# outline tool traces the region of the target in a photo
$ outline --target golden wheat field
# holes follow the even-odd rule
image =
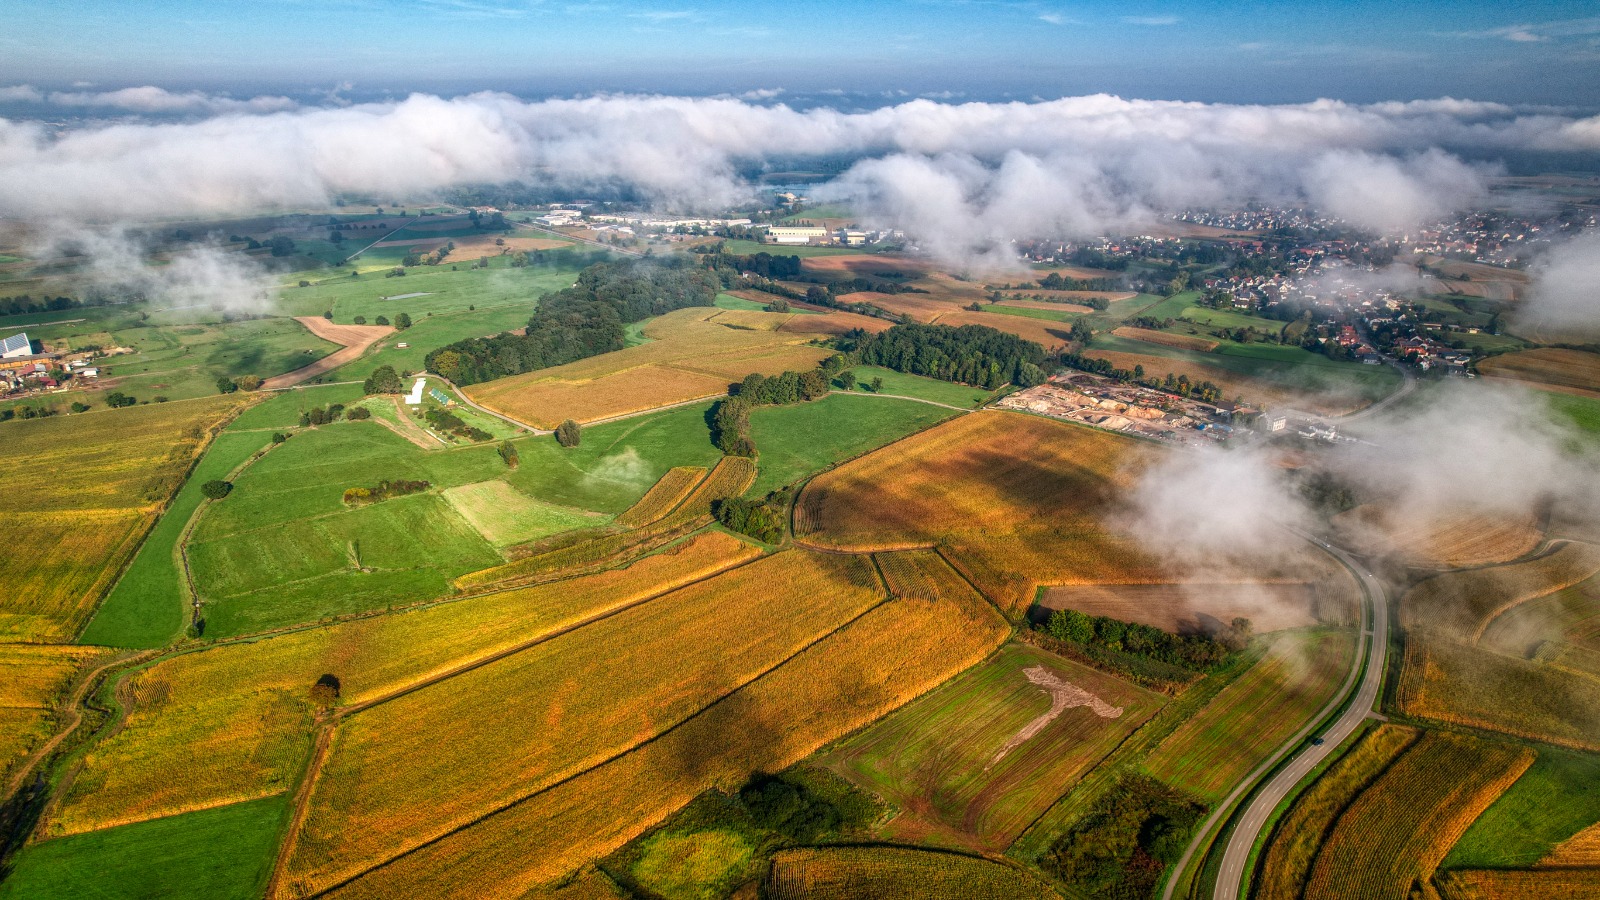
[[[1049,900],[1058,896],[1052,889],[1018,866],[975,857],[899,847],[838,847],[783,850],[773,857],[765,895],[773,900],[865,900],[869,898],[914,897],[926,900]]]
[[[970,600],[929,602],[904,599],[885,603],[649,743],[374,870],[329,895],[344,900],[414,896],[446,898],[517,897],[619,847],[708,788],[734,789],[754,771],[778,771],[804,758],[820,746],[908,702],[987,655],[1008,633],[1003,621],[987,604]]]
[[[805,344],[820,334],[777,330],[784,324],[807,316],[698,307],[677,310],[656,318],[643,328],[650,342],[563,365],[472,386],[465,391],[474,401],[517,420],[550,429],[567,418],[588,422],[724,393],[730,384],[753,372],[770,375],[789,369],[810,369],[828,352]]]
[[[99,600],[222,422],[249,400],[237,394],[100,412],[9,422],[0,432],[0,494],[8,498],[8,549],[0,558],[0,640],[39,641],[69,640],[81,630]]]
[[[886,583],[891,597],[902,599],[934,600],[969,595],[973,588],[934,551],[906,551],[874,554],[874,559]]]
[[[1475,644],[1495,617],[1520,604],[1576,584],[1600,572],[1600,547],[1568,541],[1546,555],[1525,562],[1440,575],[1422,582],[1406,593],[1401,604],[1401,624],[1408,629],[1426,627]]]
[[[64,645],[0,644],[0,791],[8,784],[13,769],[40,743],[48,738],[53,729],[54,712],[67,693],[76,676],[113,652],[102,648]]]
[[[287,878],[322,890],[378,863],[587,770],[670,729],[728,693],[753,680],[881,601],[883,592],[868,560],[856,557],[793,552],[773,556],[678,591],[530,649],[358,713],[340,725],[313,792],[306,821],[293,850]]]
[[[1306,899],[1358,897],[1406,897],[1413,884],[1428,880],[1468,826],[1528,768],[1536,755],[1530,749],[1444,732],[1427,732],[1357,796],[1337,820],[1311,868],[1305,894]]]
[[[1538,519],[1532,516],[1521,519],[1489,515],[1476,511],[1461,511],[1443,514],[1376,502],[1364,504],[1335,516],[1333,520],[1345,543],[1373,555],[1391,556],[1408,565],[1429,568],[1444,568],[1504,563],[1536,550],[1544,535]]]
[[[1438,891],[1443,900],[1554,900],[1558,898],[1592,898],[1600,895],[1600,868],[1559,870],[1465,870],[1442,873],[1437,881]]]
[[[1200,352],[1210,352],[1216,349],[1219,343],[1212,339],[1189,335],[1180,335],[1149,329],[1126,326],[1122,326],[1112,330],[1113,335],[1158,345]]]
[[[1577,350],[1553,348],[1540,348],[1490,357],[1479,364],[1479,371],[1485,375],[1586,392],[1600,392],[1600,354]]]
[[[1327,833],[1350,800],[1372,783],[1393,760],[1421,735],[1417,729],[1385,724],[1370,731],[1298,797],[1271,834],[1259,873],[1255,894],[1262,900],[1300,900],[1314,859]]]
[[[168,658],[129,678],[122,695],[132,703],[124,727],[89,752],[49,832],[74,833],[279,793],[290,786],[309,747],[310,688],[323,673],[339,677],[344,705],[365,703],[534,641],[553,632],[699,580],[760,555],[754,547],[724,534],[708,533],[627,567],[577,579],[439,604],[246,643],[225,645]]]
[[[681,503],[704,477],[707,471],[704,467],[675,467],[666,473],[631,507],[616,518],[617,524],[628,527],[638,527],[652,523],[664,517]]]
[[[1559,844],[1545,857],[1538,862],[1540,867],[1571,868],[1585,868],[1600,869],[1600,822],[1586,828]]]
[[[933,321],[937,324],[958,327],[965,325],[979,325],[1016,335],[1021,338],[1038,343],[1047,350],[1053,350],[1066,344],[1070,339],[1070,324],[1043,319],[1000,313],[957,309],[941,314]]]
[[[1155,451],[1134,440],[1096,430],[1015,413],[986,411],[956,418],[818,476],[800,493],[795,514],[797,539],[825,548],[866,551],[943,547],[953,565],[1003,608],[1019,610],[1031,600],[1037,584],[1116,581],[1163,582],[1158,563],[1140,553],[1131,539],[1107,533],[1100,519]]]

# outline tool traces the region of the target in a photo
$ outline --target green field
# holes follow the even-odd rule
[[[1558,843],[1600,819],[1600,792],[1594,789],[1600,782],[1600,756],[1541,746],[1534,764],[1470,826],[1443,863],[1443,868],[1519,868],[1533,865]]]
[[[1081,313],[1025,307],[1016,307],[999,304],[986,304],[983,308],[984,312],[989,312],[1059,322],[1071,322],[1081,317]]]
[[[827,750],[818,761],[899,807],[905,820],[890,821],[889,836],[920,833],[929,827],[967,835],[977,846],[1003,850],[1080,778],[1162,705],[1162,698],[1121,680],[1027,646],[1012,644],[1001,649],[991,660]],[[1033,735],[1013,744],[1030,724],[1052,708],[1052,696],[1024,673],[1041,669],[1121,710],[1115,717],[1105,717],[1082,705],[1063,710]]]
[[[1191,305],[1183,309],[1179,317],[1189,319],[1209,327],[1232,329],[1253,328],[1263,332],[1274,334],[1280,333],[1286,322],[1264,318],[1231,310],[1214,309]]]
[[[1091,347],[1096,349],[1146,355],[1217,367],[1296,391],[1318,392],[1342,389],[1351,390],[1368,399],[1378,399],[1398,389],[1401,376],[1393,368],[1385,365],[1369,366],[1354,362],[1332,360],[1299,347],[1262,344],[1242,344],[1223,342],[1216,351],[1205,353],[1185,350],[1124,338],[1110,334],[1096,334]]]
[[[1332,697],[1348,673],[1356,644],[1351,631],[1290,631],[1275,637],[1267,653],[1251,669],[1217,695],[1204,709],[1181,726],[1144,761],[1145,771],[1168,784],[1211,803],[1220,800],[1243,777],[1311,719]]]
[[[717,295],[714,302],[716,306],[723,309],[738,310],[766,311],[768,304],[760,303],[728,294],[722,293]]]
[[[925,377],[873,366],[857,366],[850,370],[856,377],[855,392],[871,393],[870,384],[874,378],[883,378],[882,394],[916,398],[963,408],[976,408],[994,397],[995,393],[984,389]]]
[[[363,380],[381,365],[389,365],[399,372],[422,372],[425,367],[425,357],[430,351],[466,339],[491,335],[524,327],[536,305],[531,297],[527,302],[464,311],[415,316],[412,328],[388,336],[379,341],[364,355],[331,372],[327,377],[338,381]],[[406,348],[397,347],[401,343],[409,344]]]
[[[1192,302],[1194,295],[1180,294],[1166,300],[1151,294],[1138,294],[1127,299],[1111,301],[1107,309],[1084,315],[1083,320],[1097,331],[1108,331],[1118,326],[1127,319],[1140,315],[1155,314],[1155,309],[1159,304],[1170,303],[1176,304],[1180,302],[1185,306]]]
[[[1548,392],[1543,395],[1557,416],[1565,419],[1581,430],[1600,441],[1600,399]]]
[[[429,314],[463,313],[503,306],[522,306],[524,323],[539,295],[570,286],[579,265],[511,267],[508,262],[495,259],[488,268],[480,269],[462,263],[453,271],[449,265],[409,268],[405,277],[385,277],[381,272],[365,273],[353,279],[346,272],[313,282],[309,288],[286,287],[277,302],[283,315],[312,316],[331,310],[337,323],[346,324],[359,314],[372,323],[379,314],[391,318],[403,311],[419,324]]]
[[[275,857],[276,845],[288,807],[288,796],[279,796],[31,844],[15,857],[15,868],[0,884],[0,900],[41,900],[45,898],[94,898],[98,900],[251,900],[262,895]]]
[[[229,427],[230,432],[257,430],[289,430],[297,425],[301,413],[310,409],[335,404],[351,405],[363,398],[362,387],[357,384],[335,384],[331,385],[310,385],[273,393],[268,399],[244,411]]]
[[[785,485],[792,484],[828,466],[859,455],[955,415],[952,410],[913,401],[835,393],[814,402],[756,408],[751,415],[751,432],[759,453],[757,478],[748,493],[758,497]]]

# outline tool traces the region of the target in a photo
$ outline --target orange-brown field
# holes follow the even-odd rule
[[[1520,563],[1439,575],[1418,584],[1405,595],[1401,607],[1401,622],[1408,629],[1425,628],[1438,631],[1475,644],[1494,618],[1515,606],[1581,582],[1600,572],[1600,547],[1569,541],[1546,555]]]
[[[650,342],[557,367],[491,381],[466,389],[472,400],[519,421],[550,429],[569,417],[585,423],[725,393],[730,383],[754,372],[769,375],[810,368],[831,351],[805,345],[823,334],[778,330],[792,320],[816,318],[812,316],[690,307],[663,315],[643,328]]]
[[[1130,539],[1105,532],[1100,520],[1114,499],[1151,457],[1152,448],[1131,439],[1088,428],[1015,413],[987,411],[961,416],[813,478],[799,497],[795,515],[797,540],[821,547],[851,550],[889,550],[942,546],[953,564],[1002,607],[1019,612],[1031,600],[1037,584],[1119,581],[1165,582],[1157,562],[1144,556]]]
[[[858,328],[874,334],[891,328],[894,323],[882,318],[835,310],[824,312],[811,315],[797,316],[780,326],[779,330],[785,332],[812,334],[839,335]]]
[[[1256,633],[1308,626],[1323,621],[1343,622],[1351,619],[1354,609],[1348,578],[1329,583],[1328,601],[1319,602],[1319,585],[1301,582],[1279,583],[1249,583],[1117,584],[1057,586],[1044,589],[1037,603],[1043,610],[1072,609],[1089,614],[1145,624],[1176,633],[1216,633],[1237,617],[1249,618]]]
[[[954,326],[971,325],[982,325],[1039,343],[1047,350],[1058,348],[1067,343],[1070,338],[1070,324],[1007,314],[957,309],[940,315],[934,320],[937,324]]]
[[[1053,302],[1045,300],[1017,299],[1005,299],[1002,305],[1012,307],[1045,310],[1066,313],[1086,314],[1095,311],[1090,307],[1070,302]],[[1035,292],[1036,293],[1065,298],[1075,298],[1079,296],[1100,296],[1081,292],[1068,292],[1062,291],[1044,292]],[[1119,295],[1107,295],[1119,300],[1134,296],[1132,292]]]
[[[466,827],[370,871],[329,895],[340,900],[406,896],[449,898],[520,895],[610,852],[710,787],[735,787],[753,771],[776,771],[801,760],[823,744],[885,714],[983,658],[1004,636],[1007,628],[987,604],[958,598],[935,601],[899,600],[883,603],[746,684],[727,684],[730,694],[656,738],[589,770],[492,813]],[[771,610],[801,599],[786,589]],[[704,647],[696,638],[684,647]]]
[[[1424,511],[1378,503],[1369,503],[1339,514],[1332,519],[1347,545],[1359,547],[1369,554],[1391,556],[1408,565],[1427,568],[1443,568],[1502,563],[1533,552],[1543,538],[1543,532],[1536,517],[1514,520],[1473,512],[1425,515]]]
[[[1210,352],[1220,346],[1216,340],[1187,335],[1179,335],[1137,327],[1123,326],[1111,331],[1114,335],[1159,345],[1201,352]]]
[[[1463,870],[1443,873],[1438,879],[1438,891],[1443,900],[1552,900],[1556,898],[1592,898],[1600,895],[1600,868],[1581,869],[1487,870]]]
[[[361,356],[375,343],[396,330],[392,326],[336,324],[320,316],[304,316],[294,318],[314,335],[339,346],[338,350],[308,365],[287,373],[269,378],[262,384],[262,390],[277,390],[294,385],[337,368]]]
[[[634,505],[617,517],[617,524],[629,527],[639,527],[659,520],[682,502],[701,481],[707,472],[703,467],[675,467],[662,476]]]
[[[1484,375],[1521,381],[1581,393],[1600,394],[1600,354],[1560,348],[1540,348],[1490,357],[1479,364],[1479,371]]]

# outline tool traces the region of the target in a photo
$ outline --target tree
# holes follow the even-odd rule
[[[80,413],[88,411],[90,408],[88,405],[81,402],[75,401],[70,406],[71,411],[75,413]]]
[[[346,418],[353,421],[366,420],[370,420],[372,415],[370,410],[364,407],[357,407],[349,410],[346,414]]]
[[[499,444],[498,453],[508,468],[514,469],[518,467],[520,462],[519,454],[516,447],[508,439]]]
[[[324,709],[333,705],[340,696],[341,688],[340,680],[334,674],[324,674],[319,677],[310,690],[310,697],[314,704]]]
[[[789,313],[792,308],[787,300],[780,298],[770,303],[768,307],[768,311],[776,313]]]
[[[216,386],[220,394],[227,394],[232,393],[238,390],[237,384],[232,380],[225,376],[221,376],[216,381]]]
[[[221,480],[212,480],[204,483],[201,488],[203,496],[211,500],[220,500],[228,496],[234,486],[230,482]]]
[[[286,257],[294,253],[295,247],[295,243],[289,237],[282,235],[274,236],[267,244],[272,257]]]
[[[259,376],[251,374],[249,375],[244,375],[234,379],[235,384],[240,390],[249,391],[259,390],[264,380]]]
[[[404,389],[402,381],[391,365],[384,365],[377,367],[364,383],[363,388],[365,394],[393,394],[402,393]]]
[[[105,400],[106,405],[110,408],[120,408],[127,407],[137,404],[136,399],[119,391],[115,391],[106,395]]]
[[[576,421],[569,419],[560,424],[555,431],[556,441],[564,448],[578,447],[581,439],[581,427]]]
[[[410,328],[412,324],[411,317],[406,312],[398,313],[393,322],[394,326],[397,330],[405,330]]]
[[[331,309],[323,312],[323,316],[327,321],[332,321],[333,317],[333,313]]]
[[[354,324],[359,325],[365,325],[367,321],[365,317],[361,315],[357,315],[352,320]]]
[[[873,393],[881,393],[884,385],[882,377],[875,377],[871,380],[871,389]]]
[[[850,391],[854,389],[857,380],[853,372],[849,371],[844,371],[838,375],[838,381],[845,391]]]

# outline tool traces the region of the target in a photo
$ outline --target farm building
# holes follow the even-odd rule
[[[12,359],[32,355],[31,342],[24,332],[0,340],[0,359]]]
[[[406,395],[405,402],[408,405],[416,406],[421,404],[426,381],[425,377],[417,377],[409,394]]]
[[[770,242],[781,244],[807,244],[815,240],[825,240],[830,236],[827,229],[821,227],[807,226],[772,226],[767,229],[767,237]]]

